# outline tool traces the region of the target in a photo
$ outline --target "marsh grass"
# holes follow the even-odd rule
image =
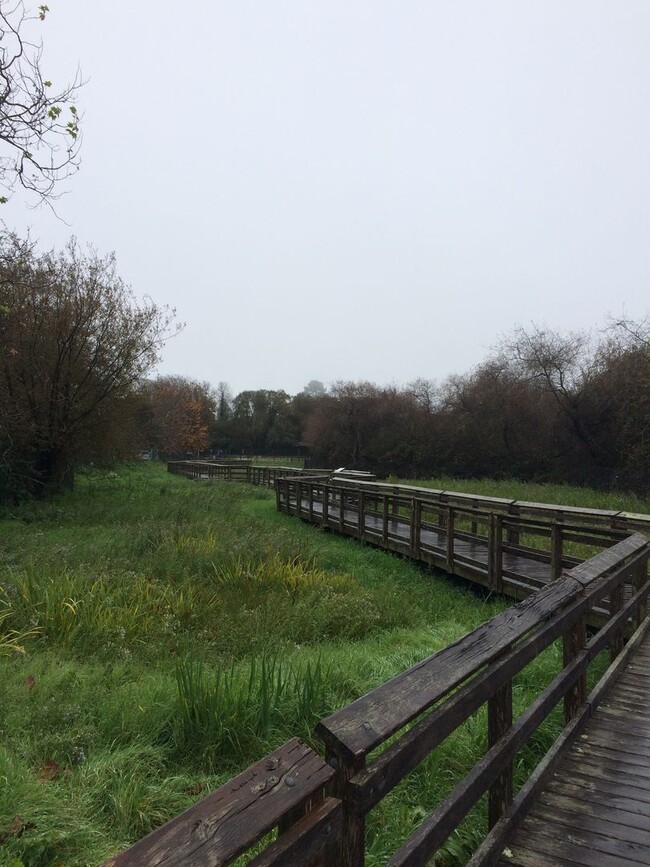
[[[178,712],[175,719],[174,742],[180,753],[190,762],[194,760],[210,770],[217,769],[225,756],[234,755],[254,761],[273,747],[275,733],[293,729],[295,735],[310,739],[313,727],[330,705],[328,701],[330,671],[324,667],[320,657],[302,662],[284,660],[276,653],[253,657],[244,669],[233,664],[228,668],[209,671],[204,664],[190,659],[180,661],[177,666]]]
[[[3,857],[16,866],[94,865],[191,804],[243,768],[296,734],[310,740],[314,722],[445,646],[507,606],[506,600],[490,598],[399,558],[277,514],[273,492],[232,482],[196,483],[167,474],[162,466],[150,462],[108,473],[80,474],[77,490],[53,502],[24,504],[0,521],[0,629],[27,650],[0,658],[0,780],[0,831]],[[485,744],[485,715],[477,714],[368,816],[368,865],[383,865],[396,846],[473,764]],[[515,703],[521,711],[561,667],[561,651],[553,647],[522,674],[515,686]],[[444,848],[444,865],[461,864],[485,826],[481,805]],[[522,780],[559,725],[560,710],[520,757],[517,773]]]

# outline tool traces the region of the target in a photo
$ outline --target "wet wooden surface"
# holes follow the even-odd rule
[[[552,581],[550,562],[546,563],[505,552],[503,552],[503,572],[534,590]],[[469,540],[456,536],[453,540],[453,558],[459,565],[465,564],[474,570],[478,577],[488,575],[488,540],[477,539]],[[447,541],[447,533],[443,530],[437,531],[433,529],[422,528],[420,535],[420,548],[423,555],[429,553],[438,558],[442,567],[448,556]],[[391,518],[388,522],[389,539],[400,542],[406,547],[410,542],[410,521]],[[383,529],[383,518],[367,513],[364,517],[364,532],[369,536],[377,536],[380,546]],[[347,527],[358,524],[358,514],[356,510],[346,509],[344,513],[344,525]],[[329,522],[340,523],[340,512],[337,506],[330,504],[328,510]],[[314,517],[322,516],[322,503],[314,502],[312,506]],[[305,499],[302,504],[303,515],[309,510],[309,502]]]
[[[587,867],[620,867],[650,864],[650,636],[648,634],[587,725],[583,733],[567,751],[566,755],[519,828],[507,842],[498,863],[499,867],[534,867],[583,865]]]

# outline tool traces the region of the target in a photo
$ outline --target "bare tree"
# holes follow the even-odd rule
[[[432,413],[439,407],[440,399],[440,394],[438,386],[435,380],[419,377],[407,384],[407,392],[411,394],[419,407],[428,413]]]
[[[560,411],[569,421],[578,438],[597,463],[611,464],[613,456],[597,434],[603,422],[601,410],[591,399],[592,393],[591,385],[601,370],[601,353],[588,334],[581,332],[571,332],[564,334],[548,329],[533,326],[528,330],[519,327],[500,345],[501,357],[514,373],[552,394]]]
[[[45,19],[48,7],[41,4],[36,15],[30,15],[21,0],[12,4],[0,2],[0,150],[0,202],[4,204],[19,186],[43,202],[56,198],[58,184],[77,169],[80,143],[79,115],[75,102],[77,92],[82,83],[79,71],[71,84],[57,90],[41,71],[42,42],[32,37],[35,27]]]

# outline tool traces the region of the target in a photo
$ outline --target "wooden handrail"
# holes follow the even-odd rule
[[[558,702],[570,695],[584,679],[588,665],[602,648],[613,642],[631,616],[638,620],[638,611],[650,592],[647,576],[631,598],[586,645],[567,655],[561,672],[516,723],[512,723],[512,678],[560,636],[569,634],[602,599],[624,583],[650,557],[650,544],[639,533],[596,556],[586,565],[567,572],[562,578],[447,647],[319,723],[316,730],[326,744],[327,754],[338,762],[343,783],[345,853],[351,864],[361,863],[363,820],[368,811],[483,704],[489,703],[488,753],[395,856],[391,864],[425,864],[487,789],[491,791],[490,824],[495,825],[512,800],[512,765],[515,755]],[[417,718],[416,724],[371,761],[370,754]],[[573,705],[572,716],[580,706]]]
[[[325,787],[335,772],[298,738],[294,738],[194,805],[107,862],[103,867],[180,867],[184,865],[228,865],[248,850],[274,828],[282,825],[282,834],[251,862],[259,867],[301,863],[308,867],[319,859],[319,867],[335,866],[336,851],[341,825],[341,809],[339,800],[325,797]]]

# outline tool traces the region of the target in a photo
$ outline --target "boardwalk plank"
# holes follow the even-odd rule
[[[612,867],[645,864],[649,864],[650,847],[627,842],[592,833],[586,834],[576,828],[567,833],[566,826],[562,826],[555,822],[546,822],[535,828],[529,841],[528,846],[547,855],[571,859],[576,862],[594,867]]]
[[[580,810],[577,804],[574,809],[565,808],[558,812],[539,801],[533,808],[525,821],[531,823],[529,827],[534,827],[535,823],[542,824],[554,824],[560,828],[574,828],[579,830],[583,833],[596,834],[609,837],[618,840],[624,839],[639,846],[650,846],[650,834],[646,831],[618,823],[611,818],[600,817],[596,818]]]
[[[584,757],[579,765],[563,766],[567,774],[571,774],[574,778],[579,779],[585,778],[585,783],[596,782],[601,782],[605,792],[613,785],[619,791],[621,784],[621,771],[609,767],[604,763],[590,762]],[[624,785],[628,791],[633,791],[634,797],[640,800],[650,802],[650,778],[631,774],[626,768],[624,779]]]
[[[554,858],[557,865],[567,858],[591,867],[612,867],[636,864],[650,864],[650,692],[645,689],[650,659],[650,634],[640,640],[633,659],[634,673],[627,667],[586,725],[583,733],[566,752],[566,758],[547,783],[519,828],[508,839],[506,844],[515,859],[501,857],[499,865],[520,863],[529,867],[536,863],[532,853],[540,858]],[[525,852],[518,862],[520,849]]]
[[[549,856],[537,851],[532,851],[528,848],[522,845],[518,845],[513,849],[506,847],[505,851],[509,854],[500,859],[498,863],[498,867],[585,867],[586,862],[583,860],[579,861],[569,860],[566,858],[560,858],[556,856]]]
[[[600,803],[601,795],[606,802],[614,807],[645,815],[649,813],[648,806],[650,802],[650,790],[643,787],[635,787],[629,783],[627,777],[613,780],[602,772],[592,767],[592,775],[581,773],[581,769],[574,767],[566,767],[566,776],[571,779],[571,785],[567,784],[566,779],[560,778],[558,774],[549,782],[546,791],[551,792],[557,792],[566,794],[574,791],[577,800],[584,800]]]

